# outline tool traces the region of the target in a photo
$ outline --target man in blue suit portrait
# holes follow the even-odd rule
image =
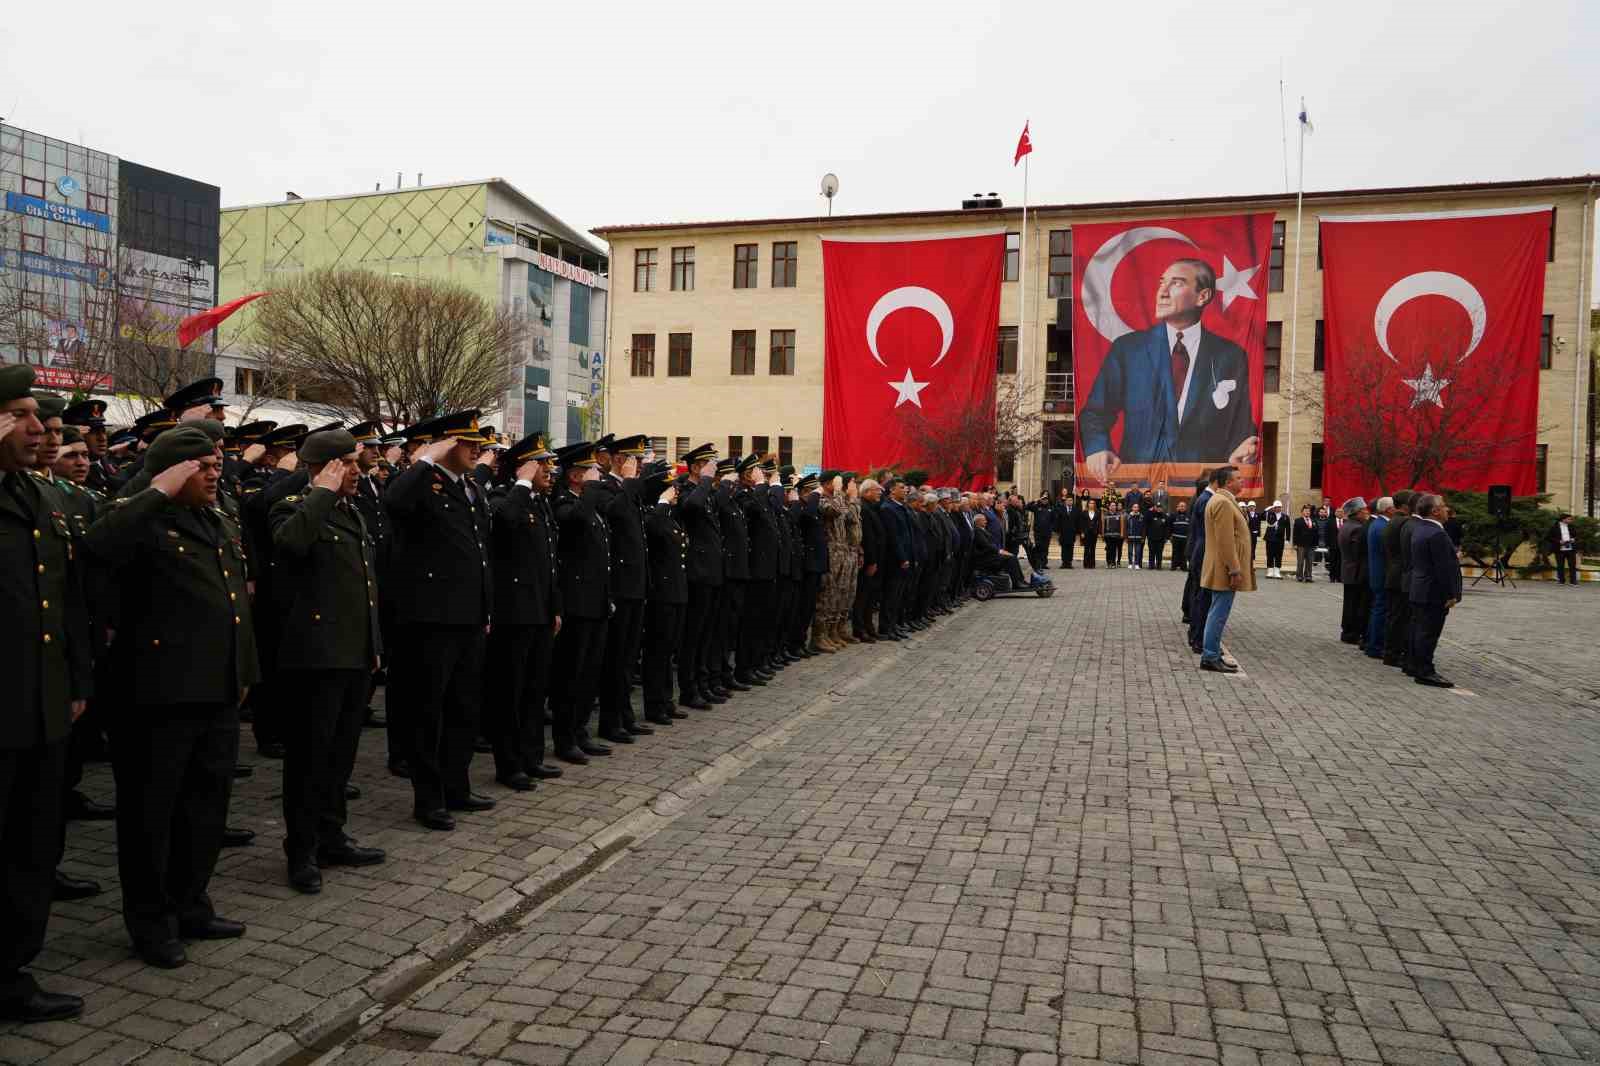
[[[1156,294],[1156,326],[1123,335],[1112,344],[1078,420],[1088,475],[1105,483],[1123,463],[1200,462],[1246,466],[1257,463],[1260,437],[1253,419],[1248,359],[1241,347],[1203,327],[1202,317],[1217,295],[1215,270],[1202,259],[1186,258],[1175,260],[1161,275]],[[1120,448],[1113,449],[1111,432],[1120,414],[1124,422]]]

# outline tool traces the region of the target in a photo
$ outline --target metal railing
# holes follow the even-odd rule
[[[1049,372],[1044,375],[1043,410],[1067,412],[1071,410],[1074,398],[1074,389],[1073,374],[1069,372]]]

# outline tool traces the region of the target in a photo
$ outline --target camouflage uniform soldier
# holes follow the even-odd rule
[[[813,628],[815,645],[822,650],[831,652],[844,649],[848,642],[838,639],[837,628],[844,618],[839,606],[843,589],[847,584],[853,592],[853,573],[845,526],[846,505],[842,485],[842,477],[838,471],[825,471],[821,479],[822,491],[819,508],[828,549],[828,569],[824,576]]]
[[[841,477],[844,486],[842,493],[845,509],[843,520],[844,530],[843,555],[841,575],[833,584],[834,601],[830,606],[831,629],[830,636],[835,643],[842,645],[858,643],[852,632],[851,613],[858,587],[858,577],[862,563],[862,516],[856,476],[850,472],[842,472]]]

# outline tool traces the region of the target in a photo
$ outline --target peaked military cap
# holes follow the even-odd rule
[[[344,425],[342,420],[336,420],[332,422],[315,428],[309,431],[312,433],[318,433],[344,429]]]
[[[605,452],[610,454],[615,452],[615,438],[613,433],[607,433],[599,438],[594,442],[594,446],[597,452]]]
[[[597,466],[596,454],[597,449],[595,442],[580,441],[558,449],[556,453],[558,464],[565,470],[589,468]]]
[[[384,447],[397,446],[406,444],[409,438],[399,433],[395,433],[379,438],[375,443],[380,446]]]
[[[379,443],[382,435],[382,424],[374,421],[360,422],[349,429],[350,434],[357,443],[363,445],[375,445]]]
[[[817,475],[808,474],[801,477],[796,485],[797,491],[802,495],[818,490],[819,486]]]
[[[180,413],[192,407],[208,404],[212,407],[225,407],[226,403],[222,400],[223,382],[218,376],[201,379],[184,386],[165,399],[164,406],[171,411]]]
[[[138,431],[131,427],[126,427],[108,435],[107,444],[108,449],[124,445],[130,445],[140,438]]]
[[[528,461],[548,461],[556,458],[556,453],[547,448],[543,435],[536,433],[525,437],[509,446],[500,461],[514,468]]]
[[[646,465],[641,471],[639,479],[642,485],[648,489],[653,487],[657,492],[664,491],[666,487],[673,477],[673,469],[670,463],[663,461],[657,461]]]
[[[770,453],[761,457],[760,464],[762,471],[769,473],[776,472],[778,468],[775,455]]]
[[[779,468],[780,475],[786,479],[795,474],[796,468],[792,465],[784,465]]]
[[[693,449],[681,457],[681,461],[687,464],[691,467],[716,458],[716,450],[713,443],[705,443]]]
[[[95,428],[103,428],[107,405],[104,401],[91,399],[70,405],[63,413],[63,421],[65,425]]]
[[[716,472],[719,477],[723,475],[736,472],[737,459],[732,457],[717,460]]]
[[[612,455],[642,456],[648,448],[650,440],[649,435],[639,434],[614,439],[610,444],[609,450]]]
[[[135,421],[133,428],[142,439],[149,440],[159,433],[176,425],[177,421],[173,412],[169,409],[161,408],[144,414]]]
[[[737,461],[735,465],[735,470],[741,474],[760,463],[760,457],[753,453]]]
[[[263,420],[240,425],[231,429],[231,437],[233,441],[243,444],[259,443],[277,427],[277,423],[269,420]]]
[[[12,364],[10,365],[0,365],[0,404],[30,396],[35,378],[34,368],[27,364]]]
[[[37,416],[41,421],[61,417],[66,409],[67,405],[67,399],[54,393],[36,391],[32,394],[38,405]]]
[[[278,426],[263,435],[258,442],[268,447],[297,447],[299,442],[309,433],[309,428],[304,424],[295,424]]]
[[[483,444],[488,442],[478,424],[479,412],[476,408],[437,416],[415,424],[403,432],[411,442],[425,443],[436,442],[447,438],[469,443]]]

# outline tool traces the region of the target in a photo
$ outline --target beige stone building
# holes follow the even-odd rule
[[[710,439],[728,451],[773,450],[799,466],[821,462],[824,315],[820,240],[826,236],[894,237],[1006,230],[1008,250],[995,353],[1002,373],[1016,373],[1049,422],[1045,440],[996,472],[1001,484],[1014,482],[1031,494],[1054,485],[1071,463],[1074,439],[1071,366],[1071,228],[1079,224],[1272,210],[1276,218],[1269,282],[1263,442],[1266,484],[1278,496],[1287,477],[1294,503],[1320,499],[1321,427],[1315,410],[1297,409],[1290,446],[1291,365],[1297,387],[1321,395],[1320,348],[1323,282],[1317,245],[1319,216],[1551,205],[1556,210],[1544,294],[1538,450],[1539,483],[1560,504],[1583,507],[1589,453],[1588,389],[1589,312],[1593,282],[1596,176],[1445,186],[1307,193],[1298,243],[1294,196],[1230,196],[1180,200],[1039,206],[1028,211],[1027,270],[1020,261],[1022,212],[1012,207],[696,223],[609,226],[594,231],[610,243],[613,280],[607,343],[607,427],[616,432],[650,432],[668,457]],[[1297,260],[1299,271],[1298,327],[1290,325]],[[1027,280],[1026,335],[1021,332],[1024,276]]]

